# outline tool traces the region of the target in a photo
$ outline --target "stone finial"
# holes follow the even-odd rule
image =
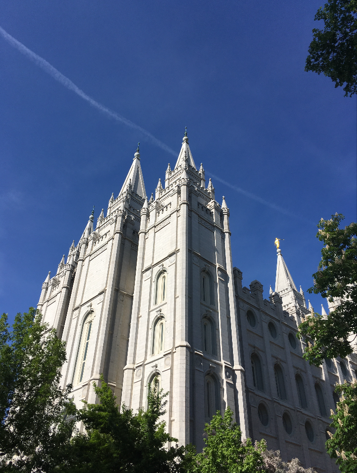
[[[214,191],[214,188],[212,183],[212,179],[210,177],[209,179],[209,183],[207,189],[210,191]]]
[[[140,142],[138,142],[137,148],[135,153],[134,154],[134,158],[133,158],[134,160],[137,159],[140,161]]]
[[[269,294],[271,295],[273,293],[271,285],[270,284]]]
[[[323,304],[321,304],[321,315],[327,317],[327,313],[326,312]]]
[[[114,201],[114,193],[112,193],[112,194],[109,201],[109,207]]]
[[[304,290],[303,292],[302,288],[300,284],[300,291],[299,291],[301,295],[304,295]]]
[[[223,195],[222,200],[222,204],[221,208],[223,209],[227,209],[228,208],[225,200],[225,198]]]
[[[200,176],[201,175],[205,173],[202,162],[200,165],[199,172]]]
[[[94,205],[90,216],[89,215],[89,219],[93,222],[94,218],[94,213],[95,207]]]
[[[74,239],[69,250],[69,254],[70,253],[75,249],[75,242]]]
[[[310,311],[310,312],[314,313],[314,310],[312,305],[309,299],[308,302],[308,308]]]
[[[150,204],[154,201],[154,197],[152,192],[151,195],[151,196],[148,202]]]
[[[166,172],[168,174],[172,172],[171,167],[169,162],[168,165]]]
[[[50,281],[50,277],[51,271],[49,271],[47,276],[44,282],[44,284],[48,284]]]

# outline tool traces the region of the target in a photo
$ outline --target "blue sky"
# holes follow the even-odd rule
[[[132,161],[137,142],[141,141],[141,159],[147,194],[154,192],[159,176],[163,180],[168,161],[174,165],[176,158],[167,149],[179,152],[185,125],[196,164],[203,163],[207,178],[212,177],[218,202],[224,194],[231,213],[233,264],[243,271],[243,284],[247,286],[256,278],[264,285],[264,297],[268,297],[270,284],[274,287],[276,263],[275,237],[283,238],[282,252],[296,285],[308,289],[320,258],[321,243],[315,238],[317,221],[336,212],[346,215],[346,224],[356,220],[356,99],[344,97],[328,78],[303,71],[313,28],[320,25],[313,20],[321,1],[194,1],[144,0],[99,2],[90,0],[52,2],[0,1],[0,27],[31,51],[45,60],[78,87],[88,97],[144,129],[165,145],[161,147],[145,133],[102,112],[46,71],[33,57],[23,54],[0,33],[0,148],[1,170],[0,206],[0,310],[11,316],[37,304],[42,283],[50,269],[54,275],[62,255],[67,253],[73,239],[78,242],[94,204],[97,218],[102,207],[106,210],[111,193],[118,194]],[[319,296],[308,295],[317,311],[322,301]]]

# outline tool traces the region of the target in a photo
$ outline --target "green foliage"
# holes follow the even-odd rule
[[[241,432],[239,426],[233,422],[233,412],[228,408],[225,412],[223,418],[218,412],[213,418],[209,424],[206,424],[205,431],[207,435],[204,439],[206,445],[202,452],[192,457],[192,462],[187,471],[191,473],[255,473],[258,471],[263,471],[264,464],[262,454],[266,448],[266,444],[264,440],[258,443],[255,449],[250,439],[244,442],[241,439]]]
[[[71,386],[62,392],[59,384],[61,367],[65,360],[65,346],[56,336],[55,331],[50,331],[41,321],[41,315],[31,307],[28,313],[16,315],[12,331],[10,332],[7,315],[3,314],[0,319],[0,427],[0,471],[8,471],[48,472],[65,457],[74,426],[74,421],[69,421],[66,415],[74,414],[75,408],[68,398]]]
[[[148,401],[148,407],[146,411],[141,410],[135,414],[123,405],[120,409],[116,402],[116,398],[107,383],[105,383],[102,376],[100,388],[94,384],[95,391],[99,398],[100,404],[91,404],[85,403],[85,408],[80,410],[78,414],[78,420],[82,421],[86,430],[86,434],[79,434],[73,438],[72,443],[71,460],[69,464],[57,470],[62,472],[91,473],[123,472],[132,473],[180,472],[184,453],[184,447],[174,447],[166,448],[168,443],[178,441],[165,432],[165,423],[158,420],[164,413],[164,405],[162,392],[158,393],[154,390],[149,390]]]
[[[344,85],[345,96],[351,96],[357,92],[357,0],[330,0],[323,7],[319,8],[315,16],[315,20],[324,20],[324,30],[313,29],[313,39],[309,47],[309,55],[306,60],[305,70],[324,74],[332,79],[336,87]]]
[[[336,412],[331,415],[333,421],[331,426],[335,429],[334,434],[330,434],[330,439],[326,442],[326,446],[331,457],[337,459],[336,461],[342,473],[353,473],[357,471],[357,382],[350,385],[346,384],[335,387],[336,391],[342,394],[340,401],[337,404]]]
[[[324,358],[344,357],[353,351],[351,344],[351,334],[357,334],[357,223],[352,223],[343,229],[339,227],[344,217],[339,214],[334,214],[329,221],[321,219],[318,225],[319,230],[317,236],[324,244],[322,251],[322,257],[319,267],[318,272],[314,274],[314,285],[308,292],[318,293],[331,301],[335,298],[340,304],[325,318],[317,314],[308,317],[299,327],[299,337],[306,337],[308,344],[304,357],[311,363],[319,365],[323,362]]]

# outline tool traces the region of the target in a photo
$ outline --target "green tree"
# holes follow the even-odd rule
[[[304,356],[310,363],[320,365],[325,358],[343,357],[353,352],[352,344],[357,333],[357,223],[352,223],[344,228],[339,228],[340,224],[344,217],[340,214],[335,214],[328,220],[321,219],[318,225],[319,230],[317,234],[318,239],[323,242],[322,257],[317,271],[314,275],[314,286],[307,291],[319,294],[326,299],[339,301],[339,305],[326,317],[316,314],[308,317],[299,327],[299,336],[307,338],[308,344]]]
[[[335,87],[344,86],[345,96],[351,96],[357,92],[357,0],[330,0],[323,7],[319,8],[315,16],[315,20],[324,20],[324,30],[313,29],[313,39],[308,49],[309,54],[306,60],[305,70],[324,74],[332,79],[335,83]]]
[[[129,409],[124,406],[118,406],[114,395],[107,383],[105,383],[102,376],[100,388],[94,384],[95,391],[99,399],[99,404],[91,404],[85,403],[85,407],[79,411],[77,419],[83,422],[86,432],[85,434],[79,434],[73,438],[70,463],[59,470],[64,472],[87,473],[100,473],[119,472],[134,473],[181,472],[185,451],[184,447],[171,446],[167,448],[168,443],[178,442],[165,431],[165,423],[159,420],[164,413],[163,395],[155,390],[149,390],[147,411],[141,410],[135,414]]]
[[[259,471],[264,471],[264,463],[262,453],[266,448],[266,444],[264,440],[256,444],[255,448],[250,439],[242,443],[241,436],[241,432],[239,426],[233,422],[233,412],[228,407],[223,417],[218,412],[212,419],[210,424],[206,424],[205,430],[206,436],[204,439],[205,445],[203,452],[192,457],[191,464],[187,467],[187,471],[191,473],[255,473]]]
[[[357,382],[350,385],[346,384],[336,387],[336,391],[341,394],[341,398],[337,405],[335,413],[332,410],[331,417],[333,421],[331,425],[335,430],[333,434],[329,433],[331,438],[326,442],[326,446],[331,457],[335,459],[342,473],[353,473],[357,471]]]
[[[75,409],[68,397],[70,385],[63,391],[60,387],[60,371],[65,359],[65,345],[57,338],[54,330],[49,330],[41,321],[41,315],[31,307],[28,313],[16,315],[12,331],[10,331],[7,315],[3,314],[0,319],[0,438],[0,471],[48,472],[65,459],[74,425],[74,420],[70,421],[66,415],[73,414]]]

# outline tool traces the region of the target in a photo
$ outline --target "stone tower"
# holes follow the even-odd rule
[[[142,208],[134,293],[127,361],[124,371],[123,403],[135,409],[145,405],[149,386],[155,377],[165,392],[169,392],[166,419],[169,432],[183,443],[194,442],[198,447],[202,447],[202,436],[204,425],[216,411],[231,406],[242,429],[243,434],[247,435],[247,427],[243,373],[238,344],[238,329],[235,314],[235,304],[229,224],[229,211],[224,200],[221,207],[216,201],[214,190],[211,180],[206,188],[203,165],[197,171],[186,134],[174,169],[167,167],[164,189],[159,179],[155,194]]]

